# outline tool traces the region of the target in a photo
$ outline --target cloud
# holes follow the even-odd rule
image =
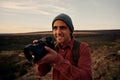
[[[15,12],[19,13],[23,13],[27,14],[25,13],[30,14],[40,14],[49,15],[51,14],[47,11],[44,11],[45,6],[44,8],[45,5],[35,4],[36,3],[32,4],[30,2],[26,3],[28,2],[24,3],[26,2],[12,2],[6,1],[8,2],[5,1],[0,3],[0,8],[2,8],[2,11],[6,11],[10,13],[14,13]]]
[[[1,8],[12,9],[20,10],[31,9],[36,8],[34,7],[24,3],[12,2],[2,2],[1,4],[0,2],[0,6]]]
[[[31,1],[25,0],[21,0],[23,1],[0,1],[0,8],[3,9],[1,10],[5,12],[6,11],[10,13],[18,12],[16,13],[21,14],[22,13],[29,14],[37,14],[50,15],[54,14],[56,12],[66,12],[64,11],[68,10],[69,6],[66,10],[65,6],[67,6],[65,4],[59,5],[55,3],[57,2],[58,4],[59,0],[56,1],[52,3],[52,2],[49,1],[51,0],[40,0],[42,1],[35,0],[37,1],[29,0]]]

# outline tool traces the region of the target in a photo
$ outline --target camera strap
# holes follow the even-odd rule
[[[80,56],[80,50],[79,52],[80,46],[80,42],[76,40],[75,39],[73,46],[72,59],[74,63],[74,64],[77,68],[78,64],[77,66],[78,63],[78,60]]]

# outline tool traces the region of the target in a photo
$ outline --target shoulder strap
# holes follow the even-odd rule
[[[80,56],[80,51],[79,53],[80,46],[80,42],[76,40],[75,39],[73,46],[72,59],[74,63],[75,66],[77,66],[78,60]]]

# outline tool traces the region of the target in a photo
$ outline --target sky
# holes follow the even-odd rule
[[[116,29],[120,29],[120,0],[0,0],[0,33],[22,33],[31,32],[46,31],[50,31],[52,30],[52,26],[51,25],[53,20],[58,14],[63,13],[68,14],[72,19],[75,31],[76,30],[107,30]]]

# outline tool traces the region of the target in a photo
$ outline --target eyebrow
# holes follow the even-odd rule
[[[61,28],[68,28],[65,26],[58,26]],[[53,26],[53,30],[55,28],[57,28],[57,26]]]
[[[66,27],[67,29],[67,26],[58,26],[61,27]],[[59,27],[57,26],[52,26],[55,27]]]

